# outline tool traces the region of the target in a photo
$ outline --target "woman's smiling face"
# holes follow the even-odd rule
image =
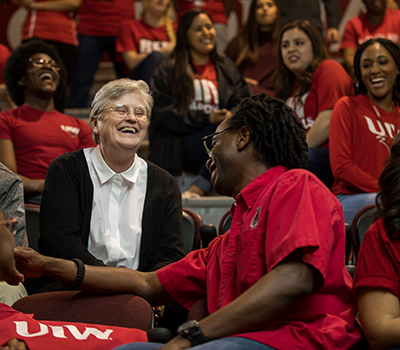
[[[399,70],[392,56],[386,48],[379,43],[374,43],[367,47],[362,54],[360,60],[360,66],[361,78],[367,89],[369,97],[374,100],[381,100],[388,97],[392,98],[393,90]]]

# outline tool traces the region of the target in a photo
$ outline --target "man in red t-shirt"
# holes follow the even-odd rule
[[[0,112],[0,161],[11,170],[21,177],[24,187],[25,199],[34,204],[40,203],[47,168],[54,159],[64,153],[78,150],[82,148],[95,146],[90,128],[87,122],[64,114],[59,111],[64,105],[63,99],[66,82],[66,70],[55,47],[41,40],[33,39],[16,48],[9,57],[4,69],[4,80],[11,98],[18,107],[16,109]]]
[[[33,251],[17,250],[16,255],[19,271],[29,276],[46,275],[91,291],[111,293],[133,293],[142,296],[157,306],[176,301],[188,309],[198,300],[206,298],[209,315],[200,321],[188,321],[178,328],[178,336],[167,343],[166,348],[225,349],[232,346],[254,350],[286,349],[350,349],[361,340],[361,330],[355,327],[355,308],[351,295],[352,280],[344,265],[345,237],[343,215],[340,204],[332,193],[311,173],[303,169],[307,164],[307,146],[303,127],[291,110],[281,101],[259,94],[243,100],[232,116],[219,125],[216,132],[203,139],[212,138],[212,149],[205,147],[209,156],[208,167],[216,193],[235,197],[236,201],[232,209],[233,218],[231,230],[211,242],[208,248],[194,251],[181,260],[155,272],[143,273],[127,269],[84,267],[83,263],[45,257]],[[119,349],[156,349],[155,344],[127,344]]]

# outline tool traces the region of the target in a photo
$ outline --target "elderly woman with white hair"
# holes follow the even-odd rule
[[[101,265],[130,268],[141,271],[153,271],[183,257],[182,219],[181,196],[174,178],[168,173],[154,164],[138,156],[137,152],[145,137],[150,120],[153,99],[145,82],[127,79],[113,80],[102,87],[95,96],[90,113],[90,124],[97,147],[83,149],[75,152],[67,153],[55,159],[48,169],[41,206],[39,250],[45,255],[74,260],[78,266],[81,262],[92,265]]]

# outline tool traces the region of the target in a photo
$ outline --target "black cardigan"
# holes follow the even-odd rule
[[[65,259],[80,258],[85,264],[96,265],[105,265],[102,261],[90,254],[87,248],[88,244],[93,198],[93,187],[83,149],[75,152],[67,153],[55,159],[49,167],[46,177],[40,212],[40,227],[41,237],[39,241],[39,249],[42,254]],[[174,178],[165,171],[152,163],[148,161],[148,181],[142,221],[142,235],[140,251],[139,271],[153,271],[183,258],[182,215],[181,194]]]

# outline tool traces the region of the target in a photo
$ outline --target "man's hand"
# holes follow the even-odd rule
[[[17,269],[27,278],[34,278],[42,276],[43,272],[45,269],[46,261],[46,257],[40,254],[34,250],[30,248],[16,247],[14,250]]]
[[[10,284],[17,285],[24,280],[23,276],[17,271],[15,262],[14,257],[14,250],[15,244],[14,239],[10,232],[3,227],[0,233],[0,281],[5,281]]]
[[[0,346],[0,350],[29,350],[24,341],[13,338],[14,339],[10,339],[7,343],[2,346]]]
[[[177,336],[171,340],[159,349],[162,350],[182,350],[191,348],[191,344],[189,340],[184,338],[180,336]]]

